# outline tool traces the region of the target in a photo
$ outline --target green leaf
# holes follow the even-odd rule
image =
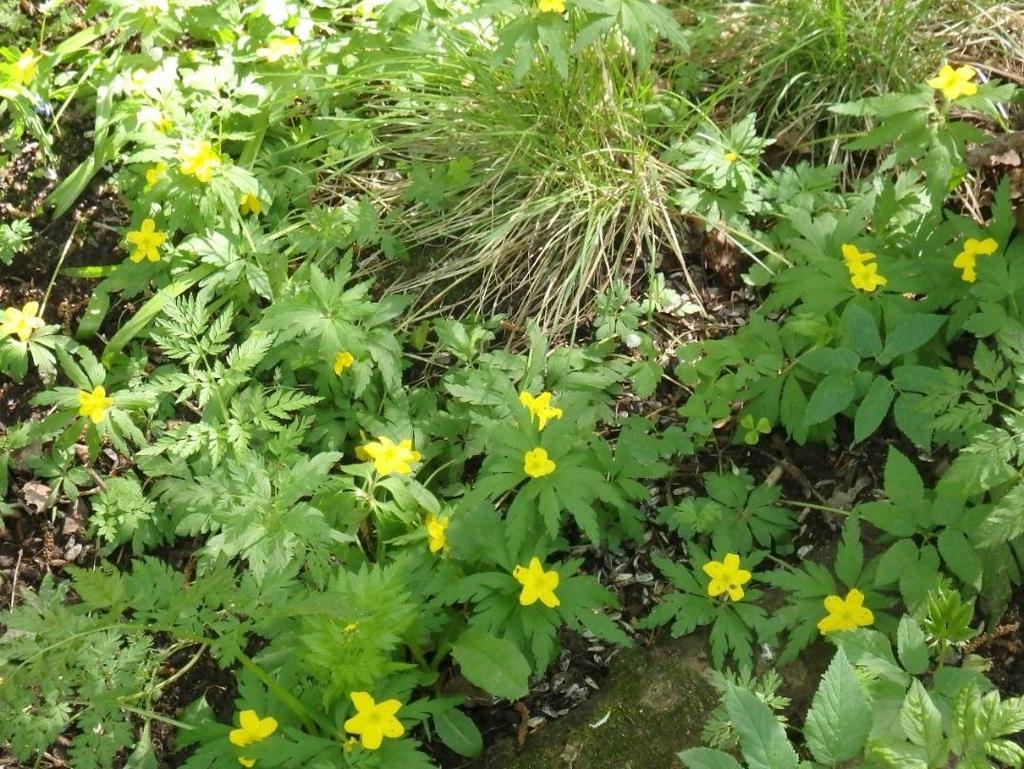
[[[1008,542],[1024,535],[1024,484],[1018,484],[999,500],[979,527],[975,535],[978,546],[983,547],[991,547]]]
[[[890,446],[884,472],[884,486],[887,494],[894,504],[911,511],[920,509],[926,504],[924,484],[913,463],[895,447]]]
[[[433,719],[436,732],[447,747],[459,754],[470,758],[478,756],[482,752],[483,746],[482,736],[474,721],[457,708],[451,708],[436,714]]]
[[[730,755],[719,750],[704,748],[694,748],[679,752],[678,757],[688,769],[742,769],[741,765]]]
[[[475,630],[468,630],[453,644],[452,655],[469,681],[493,695],[511,700],[519,699],[528,693],[529,664],[518,648],[508,640],[497,638]]]
[[[789,741],[783,728],[768,705],[752,692],[738,687],[730,687],[723,698],[729,718],[736,730],[742,752],[749,769],[797,769],[799,762],[798,756]]]
[[[804,727],[807,744],[816,761],[829,766],[834,766],[859,754],[863,749],[872,725],[872,705],[857,679],[855,671],[841,647],[833,658],[814,696]]]
[[[855,386],[851,377],[847,374],[834,374],[825,377],[812,394],[809,400],[805,414],[805,425],[810,426],[821,423],[842,411],[850,405],[855,394]]]
[[[900,710],[900,725],[909,742],[925,749],[929,766],[943,766],[949,752],[943,735],[942,718],[940,712],[921,682],[914,678]]]
[[[835,560],[835,570],[837,575],[846,585],[851,586],[858,583],[863,566],[864,556],[863,546],[861,542],[859,521],[851,517],[845,525],[841,542],[838,548]]]
[[[912,392],[902,392],[896,400],[893,410],[893,414],[896,424],[903,433],[917,445],[926,450],[930,449],[934,427],[934,415],[924,408],[925,400],[923,395]]]
[[[945,321],[945,316],[929,314],[911,314],[898,320],[892,330],[887,336],[884,348],[878,358],[879,362],[884,365],[891,363],[895,358],[913,351],[922,346],[934,336]]]
[[[882,375],[873,380],[864,398],[856,410],[854,420],[854,443],[859,443],[876,431],[881,424],[889,410],[894,398],[894,390],[889,380]]]
[[[913,675],[922,675],[928,668],[930,660],[926,637],[916,620],[909,616],[904,616],[901,620],[897,629],[897,652],[901,663],[906,671]]]
[[[194,268],[173,283],[162,289],[144,305],[117,331],[104,348],[102,359],[105,365],[109,365],[113,358],[158,315],[162,312],[167,303],[186,291],[202,279],[216,270],[215,265],[203,264]]]
[[[937,539],[938,550],[949,569],[961,580],[967,585],[979,589],[981,585],[983,563],[964,533],[954,529],[947,528],[941,532]]]
[[[854,350],[863,358],[874,357],[882,350],[882,341],[875,318],[869,311],[858,304],[851,302],[846,308],[843,314],[841,324],[845,345]]]

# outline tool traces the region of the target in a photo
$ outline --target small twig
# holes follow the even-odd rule
[[[42,301],[39,314],[42,315],[60,270],[73,242],[79,226],[82,220],[81,218],[77,218],[74,223],[72,230],[63,248],[57,264],[51,277]]]
[[[21,562],[22,562],[23,553],[23,549],[19,548],[18,556],[13,575],[10,600],[9,606],[9,610],[13,611],[15,600],[18,581]]]

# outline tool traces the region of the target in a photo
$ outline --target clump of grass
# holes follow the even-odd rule
[[[550,329],[576,322],[594,294],[618,277],[644,274],[667,253],[684,263],[677,232],[680,222],[667,201],[684,180],[682,172],[659,159],[665,144],[689,130],[693,114],[668,92],[657,90],[653,77],[635,72],[628,51],[613,41],[586,49],[572,58],[564,81],[547,62],[539,61],[520,83],[503,67],[492,67],[478,56],[450,54],[416,78],[378,79],[379,87],[359,98],[361,114],[373,116],[376,144],[370,158],[330,168],[323,187],[344,195],[366,196],[413,256],[391,287],[418,297],[421,313],[446,312],[458,303],[467,311],[508,313],[515,322],[533,316]],[[454,181],[445,174],[452,167],[461,169]]]
[[[979,2],[975,0],[776,0],[766,3],[722,3],[715,0],[697,0],[686,5],[701,19],[695,39],[696,66],[703,75],[704,97],[729,119],[757,112],[761,131],[776,138],[782,148],[812,153],[818,161],[844,160],[840,151],[844,133],[856,129],[843,117],[826,112],[832,104],[909,87],[926,79],[946,60],[972,63],[985,75],[1024,74],[1024,48],[1020,44],[1024,23],[1024,4],[1017,2]],[[680,64],[683,74],[695,69],[693,57]]]

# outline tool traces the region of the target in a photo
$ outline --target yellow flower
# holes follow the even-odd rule
[[[539,423],[538,429],[543,430],[549,420],[554,419],[561,418],[563,414],[561,409],[550,405],[552,397],[552,393],[545,391],[534,397],[528,392],[520,392],[519,401],[527,408],[530,413],[532,418],[538,419]]]
[[[727,162],[731,164],[736,162],[739,158],[739,155],[735,152],[729,151],[725,153],[724,158]]]
[[[537,7],[540,13],[545,13],[551,12],[560,14],[565,12],[566,7],[565,6],[564,0],[537,0]]]
[[[407,439],[403,440],[398,444],[393,443],[389,438],[382,436],[377,441],[368,443],[362,446],[363,451],[373,462],[374,468],[380,475],[388,475],[393,474],[406,475],[411,472],[410,462],[415,462],[421,459],[420,452],[413,450],[411,440]]]
[[[517,564],[512,573],[513,577],[523,586],[519,599],[520,605],[529,606],[539,600],[547,607],[554,608],[561,604],[554,591],[558,587],[560,579],[558,572],[553,570],[545,572],[539,558],[533,557],[526,568]]]
[[[447,552],[448,548],[446,537],[446,530],[449,526],[450,520],[450,516],[437,517],[433,512],[429,512],[425,521],[429,549],[431,553]]]
[[[550,474],[556,470],[556,463],[550,459],[545,449],[541,448],[537,448],[525,453],[524,458],[524,472],[528,475],[534,478],[539,478]]]
[[[246,193],[240,197],[239,208],[243,214],[252,214],[257,215],[261,213],[263,209],[262,201],[253,193]]]
[[[168,167],[163,161],[157,162],[157,164],[146,170],[145,174],[146,184],[145,189],[148,190],[155,186],[165,175]]]
[[[344,722],[344,731],[360,736],[362,746],[368,750],[377,750],[381,745],[383,737],[398,738],[404,734],[404,727],[395,716],[402,706],[401,701],[390,699],[377,704],[368,692],[352,692],[350,696],[358,714]]]
[[[138,263],[145,258],[155,263],[160,260],[159,249],[167,239],[166,233],[155,230],[155,221],[151,218],[146,218],[142,223],[139,230],[131,231],[126,236],[127,242],[136,247],[130,254],[131,262]]]
[[[108,409],[113,405],[113,400],[107,396],[104,386],[97,386],[90,392],[83,390],[78,391],[79,408],[78,415],[87,417],[95,424],[102,422]]]
[[[353,365],[355,358],[349,351],[340,351],[337,354],[333,364],[333,370],[336,375],[340,375],[344,370]]]
[[[980,241],[969,237],[964,244],[964,250],[954,259],[953,266],[963,270],[962,281],[975,283],[976,279],[976,260],[978,255],[990,255],[998,251],[998,244],[992,237]]]
[[[21,310],[10,306],[4,310],[4,319],[0,326],[0,336],[15,335],[22,341],[27,341],[35,330],[45,325],[44,321],[39,315],[39,302],[32,301],[24,304]]]
[[[35,55],[31,48],[23,50],[18,59],[11,64],[12,70],[11,79],[15,85],[27,86],[36,78],[38,71],[37,63],[43,57]]]
[[[210,182],[214,170],[222,164],[220,156],[213,148],[209,141],[185,143],[179,150],[179,157],[181,161],[179,168],[181,174],[195,177],[197,181],[205,184]]]
[[[745,596],[742,586],[751,580],[752,576],[751,572],[740,568],[740,559],[737,553],[727,553],[722,562],[710,561],[702,567],[704,572],[711,578],[707,589],[709,596],[716,597],[724,593],[728,593],[729,598],[734,601],[739,601]]]
[[[239,713],[240,727],[229,732],[229,742],[238,747],[245,747],[254,743],[260,742],[275,732],[279,723],[272,717],[259,718],[255,710],[244,710]],[[238,760],[241,765],[250,768],[255,764],[255,760],[239,756]]]
[[[977,85],[971,82],[976,75],[976,70],[969,66],[962,66],[955,69],[949,65],[944,65],[935,77],[927,81],[927,85],[937,90],[941,90],[945,98],[950,101],[954,100],[962,96],[971,96],[977,92]]]
[[[867,292],[873,292],[880,286],[887,285],[887,278],[879,274],[877,264],[873,263],[868,263],[855,266],[850,266],[850,275],[852,285],[859,290]]]
[[[343,632],[350,633],[354,631],[358,628],[358,623],[353,622],[348,624],[343,628]]]
[[[828,614],[818,622],[817,627],[823,635],[836,631],[853,629],[871,625],[875,619],[871,610],[863,606],[864,595],[859,589],[851,589],[844,600],[837,595],[831,595],[825,598],[823,603]]]
[[[301,44],[297,37],[293,36],[277,37],[270,39],[267,46],[257,50],[257,55],[269,62],[276,63],[281,59],[286,57],[290,57],[298,54],[301,48]]]
[[[849,269],[853,270],[856,267],[862,266],[876,258],[876,254],[869,252],[862,252],[855,246],[851,244],[842,244],[841,249],[844,261]]]

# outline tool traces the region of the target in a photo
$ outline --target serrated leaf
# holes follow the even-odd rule
[[[854,443],[859,443],[876,431],[883,421],[889,410],[895,395],[892,385],[886,377],[880,376],[873,380],[865,396],[856,410],[854,418]]]
[[[899,318],[891,332],[887,335],[884,348],[878,358],[879,362],[886,366],[899,356],[914,351],[926,343],[934,336],[945,321],[947,317],[940,315],[917,313]]]
[[[742,769],[741,765],[731,756],[723,751],[705,748],[694,748],[679,752],[678,757],[688,769]]]
[[[916,620],[909,616],[904,616],[901,620],[897,629],[897,652],[901,663],[906,671],[913,675],[921,675],[928,669],[930,658],[925,634]]]
[[[783,728],[768,705],[749,690],[731,686],[723,698],[729,718],[736,730],[742,752],[749,769],[797,769],[799,762],[798,756],[789,741]]]
[[[1008,542],[1024,535],[1024,484],[1019,484],[1014,487],[995,504],[992,510],[978,528],[975,538],[979,547],[991,547]]]
[[[834,416],[849,406],[855,394],[855,386],[851,377],[847,374],[834,374],[825,377],[819,384],[808,401],[804,419],[807,426],[812,426],[820,423]]]
[[[529,664],[518,648],[508,640],[497,638],[475,630],[468,630],[453,644],[452,655],[467,679],[491,694],[510,700],[515,700],[528,694]]]
[[[478,756],[482,752],[483,746],[482,736],[474,721],[457,708],[451,708],[436,714],[433,719],[436,732],[447,747],[459,754],[470,758]]]
[[[854,669],[841,647],[833,658],[813,698],[804,728],[807,745],[816,761],[829,766],[834,766],[859,754],[863,749],[872,725],[872,705],[858,681]]]
[[[929,766],[941,766],[946,759],[948,752],[943,731],[941,713],[920,681],[913,679],[900,711],[900,725],[907,739],[913,744],[925,749]]]

